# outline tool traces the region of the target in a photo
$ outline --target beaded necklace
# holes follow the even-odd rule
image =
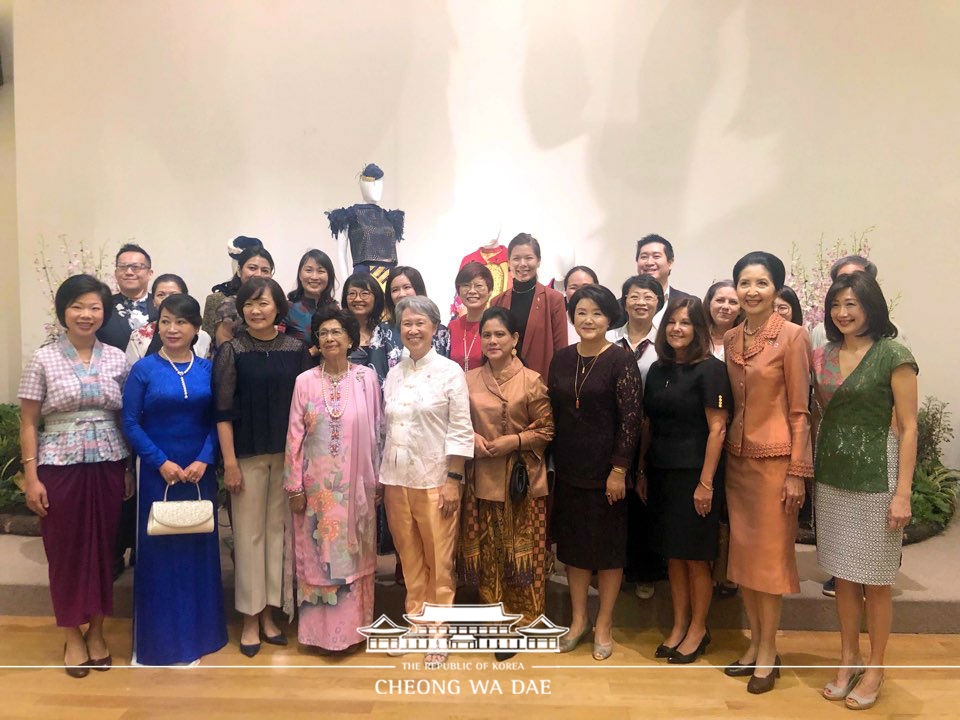
[[[165,352],[165,351],[162,347],[159,351],[159,355],[167,361],[178,376],[182,386],[184,399],[188,399],[188,393],[184,378],[184,377],[191,369],[194,362],[195,356],[191,351],[191,358],[186,369],[182,371],[178,369],[174,363]]]
[[[349,365],[347,370],[337,375],[329,374],[322,365],[320,369],[321,379],[321,389],[325,411],[330,419],[331,437],[331,453],[338,456],[342,450],[343,426],[342,417],[348,405],[350,384],[350,372]],[[328,394],[327,383],[329,384],[329,399]]]

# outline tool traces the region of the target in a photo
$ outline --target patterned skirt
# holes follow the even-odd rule
[[[888,491],[876,493],[851,491],[820,483],[816,484],[815,507],[817,552],[819,564],[824,571],[836,577],[856,583],[881,586],[894,584],[900,566],[903,534],[902,530],[888,530],[887,525],[888,510],[895,491],[898,478],[899,442],[891,429],[887,443]]]
[[[518,503],[483,500],[474,497],[472,484],[467,484],[461,521],[461,535],[459,564],[461,575],[465,581],[478,587],[481,603],[503,602],[505,613],[522,614],[525,623],[531,623],[544,612],[546,579],[546,497],[526,498]]]

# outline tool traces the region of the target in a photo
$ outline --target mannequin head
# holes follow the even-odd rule
[[[382,198],[383,186],[383,171],[376,165],[371,163],[364,168],[360,175],[359,184],[362,197],[365,203],[369,203],[378,204]]]

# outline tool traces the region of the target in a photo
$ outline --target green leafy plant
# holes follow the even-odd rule
[[[19,428],[20,420],[19,409],[16,405],[8,404],[0,404],[0,508],[15,506],[23,503],[24,497],[16,482],[22,471],[19,436]]]
[[[952,414],[948,411],[946,402],[928,396],[919,410],[917,420],[918,427],[917,462],[914,474],[911,501],[913,517],[910,524],[914,526],[931,525],[942,530],[949,523],[955,512],[960,491],[960,470],[946,467],[942,464],[942,446],[953,439],[954,433],[951,421]]]

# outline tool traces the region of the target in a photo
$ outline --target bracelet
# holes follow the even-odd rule
[[[517,432],[518,442],[518,447],[517,449],[519,452],[522,448],[522,439],[521,435]]]
[[[288,491],[288,498],[290,499],[298,497],[304,495],[304,491],[302,490],[297,490],[299,491],[292,492],[292,493]]]
[[[23,459],[22,458],[21,463],[22,465],[26,465],[28,463],[36,460],[38,458],[35,456],[32,457]]]
[[[706,489],[711,492],[713,492],[713,487],[711,486],[706,485],[701,479],[699,482],[698,480],[698,484]]]
[[[614,472],[620,474],[625,474],[626,470],[623,468],[617,466],[613,466],[611,472]]]

